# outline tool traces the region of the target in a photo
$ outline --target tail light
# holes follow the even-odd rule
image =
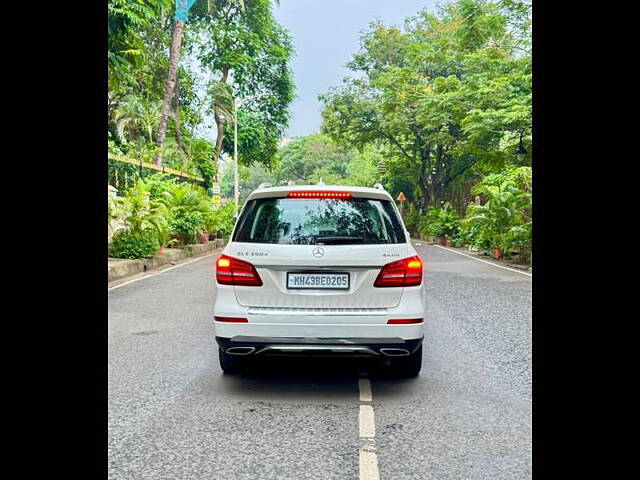
[[[422,284],[423,266],[421,259],[417,256],[407,258],[386,264],[382,269],[374,283],[374,287],[399,287],[416,286]]]
[[[254,266],[248,262],[224,255],[221,255],[216,262],[216,279],[219,284],[250,286],[262,286],[263,284]]]

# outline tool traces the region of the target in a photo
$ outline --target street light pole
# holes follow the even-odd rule
[[[237,140],[237,100],[238,99],[234,98],[234,200],[235,204],[234,209],[234,218],[238,218],[239,189],[238,168]]]

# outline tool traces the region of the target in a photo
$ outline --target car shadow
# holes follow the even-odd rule
[[[359,396],[358,377],[368,377],[375,383],[374,390],[378,382],[383,382],[384,390],[392,392],[403,389],[414,383],[415,379],[395,378],[385,366],[371,359],[347,358],[280,357],[251,358],[245,365],[240,374],[224,375],[220,381],[228,393],[241,400],[307,403],[337,403],[358,401]]]

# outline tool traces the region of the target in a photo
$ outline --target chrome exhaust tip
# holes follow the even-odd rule
[[[226,350],[227,355],[228,354],[235,355],[248,355],[254,352],[255,351],[255,347],[242,347],[238,346],[240,347],[231,347]]]
[[[406,356],[411,355],[409,351],[405,349],[395,348],[380,348],[380,353],[387,356]]]

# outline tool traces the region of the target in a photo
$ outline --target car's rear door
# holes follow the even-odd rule
[[[240,305],[254,307],[305,308],[387,308],[395,306],[400,302],[403,288],[374,288],[373,283],[384,264],[409,256],[409,245],[395,207],[389,195],[376,192],[369,194],[321,190],[314,192],[296,191],[249,200],[238,223],[233,239],[227,249],[228,254],[254,264],[264,284],[260,288],[235,286],[235,294]]]

